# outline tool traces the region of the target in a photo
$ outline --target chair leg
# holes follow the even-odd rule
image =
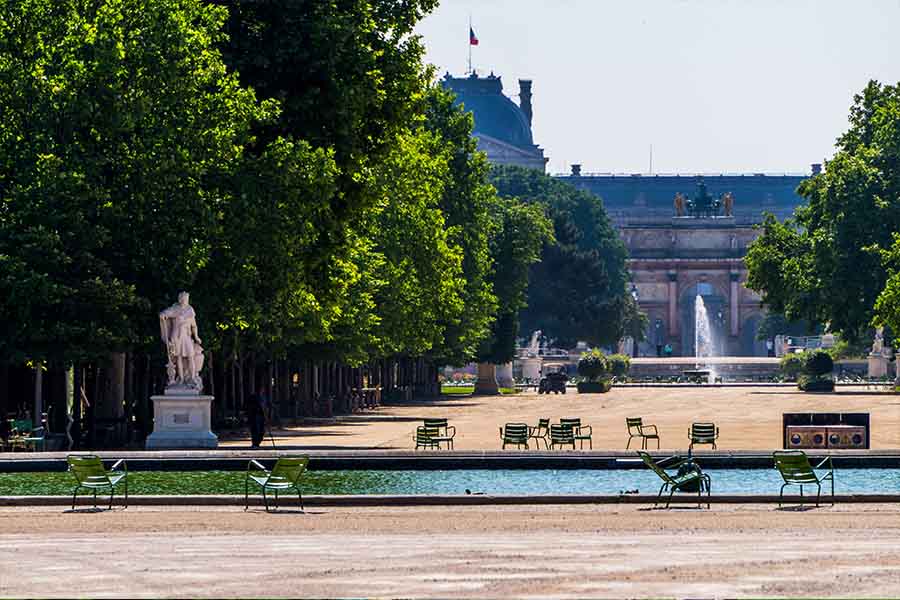
[[[817,484],[817,488],[816,505],[817,509],[819,506],[821,490],[821,486],[818,482]]]
[[[262,486],[262,492],[264,500],[265,508],[266,512],[269,512],[269,506],[265,486]]]
[[[657,436],[656,440],[657,438],[657,450],[661,449],[660,448],[660,440]]]
[[[275,510],[278,511],[280,507],[279,504],[279,496],[278,489],[275,489]]]
[[[128,491],[127,474],[124,480],[124,505],[123,510],[127,509],[128,505]]]
[[[98,508],[97,503],[97,493],[96,488],[93,492],[94,508],[96,509]]]
[[[111,487],[109,501],[108,510],[112,510],[113,499],[114,493],[114,487]]]
[[[79,488],[77,486],[73,492],[72,505],[72,509],[74,512],[75,508],[75,504],[76,500],[77,492]]]
[[[669,496],[666,505],[666,509],[668,509],[670,505],[670,503],[676,489],[673,485],[670,490]]]
[[[668,485],[669,484],[664,482],[661,486],[659,491],[657,497],[656,501],[654,501],[654,507],[658,505],[660,499],[662,494],[667,487]]]
[[[245,506],[244,510],[247,511],[249,507],[248,494],[249,493],[248,488],[248,479],[245,478]]]
[[[788,484],[786,483],[781,486],[779,497],[779,507],[783,506],[782,505],[783,499],[783,493],[784,489]]]
[[[626,445],[626,450],[630,449],[630,443],[633,438],[630,434]]]

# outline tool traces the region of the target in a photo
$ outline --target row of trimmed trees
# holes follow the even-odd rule
[[[540,175],[516,170],[493,173],[471,136],[472,120],[435,81],[414,26],[437,3],[433,0],[250,1],[246,0],[0,0],[0,243],[0,411],[49,411],[52,431],[61,431],[71,416],[74,444],[140,443],[151,427],[148,396],[162,389],[165,366],[156,315],[183,289],[190,291],[208,356],[205,387],[216,395],[215,416],[220,424],[236,418],[246,394],[265,381],[285,417],[340,410],[350,389],[380,385],[386,394],[435,393],[438,366],[478,360],[500,363],[511,360],[523,313],[529,328],[542,319],[534,310],[556,315],[549,295],[571,285],[570,315],[543,329],[566,342],[579,330],[599,342],[612,342],[626,302],[624,252],[598,199]]]

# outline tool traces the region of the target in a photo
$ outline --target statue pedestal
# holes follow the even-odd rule
[[[871,378],[882,378],[887,376],[889,359],[880,353],[870,353],[868,357],[868,376]]]
[[[477,372],[477,378],[474,391],[474,395],[499,395],[499,388],[496,377],[496,365],[489,363],[478,363]]]
[[[522,371],[522,378],[531,382],[538,382],[541,377],[541,370],[543,359],[539,357],[530,357],[528,358],[520,359]]]
[[[511,361],[507,363],[501,364],[496,366],[496,380],[499,387],[508,388],[515,388],[515,382],[513,376],[513,366]]]
[[[216,449],[218,444],[218,437],[211,432],[211,403],[215,397],[204,395],[169,395],[151,396],[154,408],[154,429],[146,441],[146,449]]]

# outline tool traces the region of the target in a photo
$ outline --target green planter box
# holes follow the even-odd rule
[[[800,377],[798,380],[798,388],[807,392],[833,392],[835,385],[833,380],[829,379],[811,379],[804,377]]]
[[[579,382],[577,385],[577,391],[580,393],[604,393],[609,392],[612,386],[611,381],[600,381],[598,382]]]

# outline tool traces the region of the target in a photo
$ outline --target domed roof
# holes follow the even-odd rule
[[[518,147],[530,148],[534,146],[531,129],[527,119],[521,108],[502,93],[502,83],[500,77],[492,75],[480,79],[475,74],[465,78],[455,78],[447,74],[442,81],[443,86],[456,94],[456,103],[463,105],[464,109],[474,114],[474,135],[483,134]]]

